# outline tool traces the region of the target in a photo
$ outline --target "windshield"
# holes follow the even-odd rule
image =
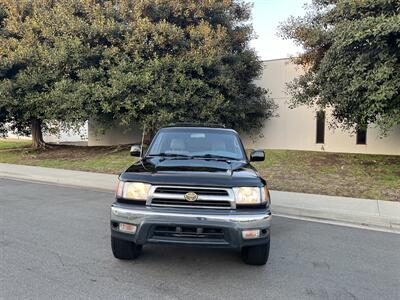
[[[207,129],[182,128],[178,129],[171,129],[161,130],[156,136],[147,153],[148,156],[159,156],[196,157],[219,158],[223,158],[241,160],[245,160],[245,156],[242,145],[236,133],[230,131],[214,129]]]

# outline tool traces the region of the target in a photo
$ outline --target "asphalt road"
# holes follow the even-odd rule
[[[110,247],[109,226],[109,207],[112,201],[112,194],[78,189],[0,179],[0,299],[196,299],[396,299],[400,299],[400,235],[275,217],[273,222],[270,259],[266,266],[259,267],[244,265],[235,251],[155,245],[146,245],[143,254],[136,262],[119,261],[113,258]]]

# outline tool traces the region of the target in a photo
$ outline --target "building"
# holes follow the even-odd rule
[[[372,125],[370,125],[366,132],[359,132],[355,134],[351,132],[340,129],[333,129],[328,126],[331,119],[329,110],[322,114],[318,113],[316,109],[303,106],[291,110],[288,106],[291,97],[286,93],[286,84],[302,73],[301,68],[290,61],[290,59],[278,59],[264,62],[264,69],[262,77],[256,82],[261,86],[270,90],[272,97],[279,106],[278,112],[279,116],[266,121],[262,130],[263,138],[254,141],[249,137],[243,137],[246,146],[251,148],[253,147],[271,149],[282,149],[305,150],[335,152],[400,155],[400,124],[396,127],[385,137],[381,138],[379,135],[379,130]]]
[[[71,130],[61,130],[59,133],[55,134],[45,133],[43,137],[45,142],[48,143],[59,143],[77,145],[87,145],[88,143],[88,122],[84,122],[86,123],[84,125],[79,127],[77,131]]]
[[[286,92],[286,84],[302,73],[302,69],[287,59],[268,60],[264,62],[264,70],[261,78],[257,80],[257,84],[271,91],[271,96],[279,106],[277,117],[267,120],[262,129],[262,137],[258,138],[250,135],[241,135],[247,148],[281,149],[355,153],[400,155],[400,124],[396,127],[385,137],[379,137],[379,130],[370,124],[366,132],[354,133],[340,129],[332,129],[328,125],[331,118],[329,109],[322,113],[313,108],[303,107],[289,108],[290,97]],[[97,133],[95,124],[89,122],[88,135],[88,146],[101,145],[127,144],[140,142],[141,136],[137,126],[133,125],[129,128],[114,127],[106,132]]]

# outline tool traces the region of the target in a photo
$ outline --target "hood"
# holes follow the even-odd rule
[[[189,160],[175,159],[167,159],[163,160],[153,160],[154,164],[153,170],[160,173],[183,172],[193,172],[198,173],[198,172],[219,174],[222,175],[225,173],[231,173],[233,169],[231,163],[225,161],[207,160],[193,159]]]
[[[212,159],[195,159],[150,157],[152,158],[145,158],[129,167],[125,172],[120,175],[121,180],[132,181],[140,181],[152,184],[182,185],[193,186],[217,186],[222,187],[245,186],[260,186],[265,185],[265,181],[261,178],[255,168],[246,161],[235,161],[237,160],[228,161]]]

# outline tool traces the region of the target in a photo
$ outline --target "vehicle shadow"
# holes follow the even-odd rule
[[[144,263],[149,264],[149,263],[162,264],[164,262],[180,264],[182,263],[195,265],[213,263],[211,264],[226,263],[234,263],[242,264],[240,257],[240,251],[231,249],[209,248],[190,246],[179,246],[155,244],[149,244],[144,247],[143,252],[139,260]]]

